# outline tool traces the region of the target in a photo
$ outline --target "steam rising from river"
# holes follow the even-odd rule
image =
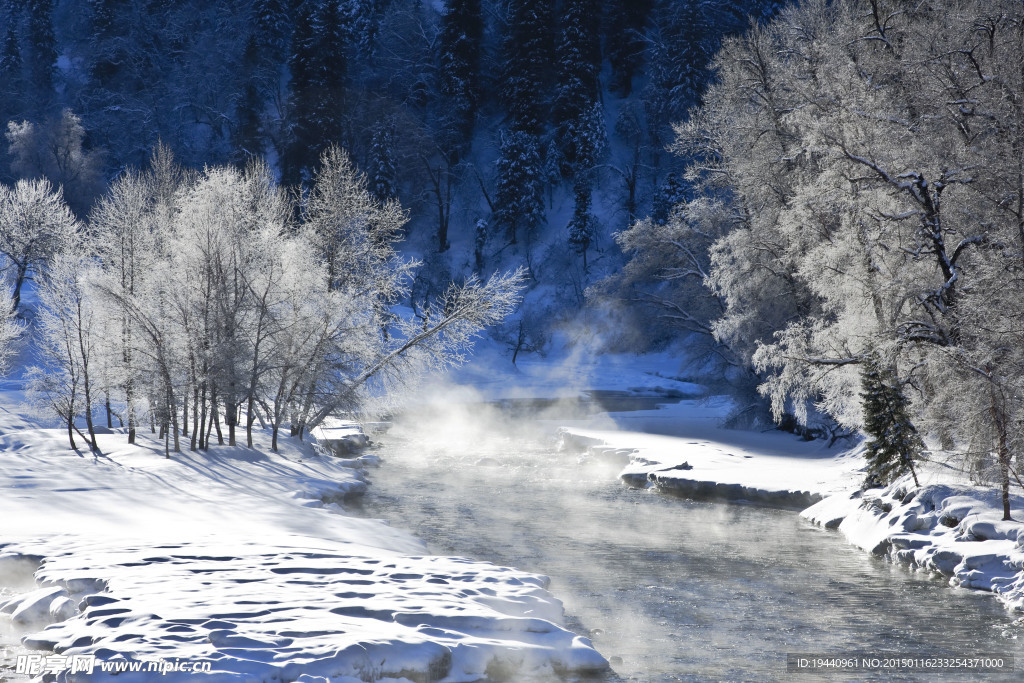
[[[577,454],[557,450],[557,426],[584,419],[612,426],[611,418],[588,414],[592,407],[571,402],[485,402],[468,390],[447,391],[396,418],[392,431],[377,438],[383,466],[373,472],[365,512],[416,532],[436,554],[466,556],[552,576],[551,591],[565,603],[568,627],[591,638],[623,680],[785,680],[785,652],[893,651],[953,655],[985,651],[1021,652],[1017,642],[992,641],[992,626],[1009,621],[991,596],[942,589],[927,577],[896,569],[847,545],[841,537],[811,528],[791,512],[686,501],[626,488],[616,479],[620,466],[580,463]]]

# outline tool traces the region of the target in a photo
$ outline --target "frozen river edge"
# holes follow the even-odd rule
[[[394,680],[457,683],[518,676],[540,680],[606,671],[609,665],[588,640],[564,628],[563,604],[547,590],[547,577],[467,559],[429,555],[420,540],[381,521],[349,515],[346,500],[366,490],[361,469],[373,465],[373,458],[342,459],[315,451],[309,444],[285,438],[280,454],[269,451],[269,434],[256,433],[256,449],[216,445],[207,453],[162,454],[163,443],[145,433],[133,447],[118,432],[100,436],[101,455],[69,450],[62,431],[41,428],[22,415],[0,408],[0,531],[0,615],[9,641],[0,648],[0,677],[26,680],[87,681],[300,681],[304,683],[349,683]]]
[[[840,531],[854,546],[914,570],[932,572],[947,578],[949,585],[994,592],[1009,610],[1024,611],[1024,522],[1002,520],[1001,497],[996,489],[968,484],[945,467],[925,465],[919,476],[923,485],[917,489],[909,475],[882,489],[860,490],[860,447],[824,458],[807,453],[788,456],[705,439],[652,436],[635,432],[613,432],[563,427],[559,433],[561,450],[580,454],[579,458],[622,464],[620,479],[629,486],[692,499],[751,504],[799,510],[801,517],[824,529]],[[1024,517],[1024,496],[1012,495],[1012,508],[1017,518]]]

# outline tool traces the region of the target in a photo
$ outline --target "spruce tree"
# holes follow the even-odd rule
[[[915,485],[919,485],[913,461],[920,458],[926,448],[910,418],[908,402],[894,374],[875,357],[869,357],[864,363],[862,371],[862,406],[864,414],[864,430],[870,438],[865,455],[868,461],[868,481],[886,485],[908,471],[913,475]]]
[[[471,137],[480,100],[480,56],[483,31],[481,0],[450,0],[447,11],[443,17],[439,42],[440,92],[443,98],[443,108],[447,113],[448,125],[453,142],[450,146],[461,157]]]
[[[23,87],[21,52],[17,35],[12,20],[8,27],[0,54],[0,113],[3,117],[3,121],[13,118],[18,112],[24,96]]]
[[[291,141],[287,166],[288,175],[292,183],[308,177],[324,149],[331,143],[343,142],[343,114],[345,110],[344,98],[347,73],[345,33],[341,12],[336,2],[308,0],[300,7],[296,21],[293,52],[290,62],[292,89],[290,101]]]
[[[611,70],[611,88],[627,98],[632,92],[633,79],[642,64],[645,46],[643,32],[652,7],[652,0],[612,0],[608,5],[608,9],[605,19],[605,43]]]
[[[586,183],[579,183],[575,188],[575,204],[573,216],[568,227],[568,241],[575,251],[583,257],[584,270],[587,268],[587,251],[598,231],[598,223],[596,218],[591,212],[591,186]]]
[[[554,104],[554,121],[562,158],[566,164],[563,173],[567,176],[579,168],[586,168],[592,165],[586,157],[593,157],[592,151],[585,149],[589,141],[583,138],[593,135],[584,119],[592,113],[593,105],[598,101],[600,88],[598,75],[601,61],[599,23],[600,4],[594,0],[568,0],[565,6],[564,16],[557,46],[557,63],[558,84]]]
[[[708,77],[706,67],[717,46],[717,39],[725,27],[710,26],[704,12],[708,7],[696,0],[659,0],[653,12],[652,30],[648,32],[649,80],[645,96],[651,122],[657,128],[665,127],[684,118],[688,109],[699,102],[700,96]]]
[[[261,61],[278,64],[283,60],[290,41],[291,24],[288,16],[286,2],[282,0],[256,0],[253,4],[253,39]]]
[[[37,109],[42,110],[49,102],[52,96],[54,72],[57,58],[56,41],[54,34],[52,21],[53,7],[53,0],[29,0],[27,5],[28,17],[28,42],[30,47],[28,63],[33,92],[37,97]]]
[[[396,166],[392,144],[391,134],[387,127],[381,127],[374,133],[371,144],[369,166],[369,189],[379,201],[396,198]]]
[[[542,132],[548,119],[549,88],[549,76],[554,59],[551,33],[552,19],[552,3],[548,0],[511,0],[508,26],[503,44],[504,70],[502,76],[502,95],[514,129],[536,135]]]
[[[497,225],[505,228],[508,240],[515,245],[520,233],[530,236],[533,230],[544,222],[542,183],[542,168],[536,136],[523,131],[514,130],[503,135],[500,154],[497,164],[498,177],[496,190],[494,221]]]

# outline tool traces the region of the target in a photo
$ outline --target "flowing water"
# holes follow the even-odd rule
[[[828,676],[786,672],[787,653],[860,654],[910,657],[1010,655],[1024,668],[1024,629],[991,594],[950,588],[942,580],[887,563],[847,544],[841,534],[815,528],[792,511],[681,500],[623,486],[616,478],[618,468],[580,464],[575,455],[557,452],[552,423],[523,416],[508,420],[508,407],[470,406],[456,420],[438,413],[399,420],[388,434],[378,437],[382,467],[369,473],[373,485],[362,504],[364,513],[416,532],[436,554],[465,556],[544,574],[551,578],[550,590],[565,603],[568,627],[589,637],[613,666],[609,681],[824,680]],[[941,675],[904,672],[844,674],[837,680],[1018,680],[1019,673]]]

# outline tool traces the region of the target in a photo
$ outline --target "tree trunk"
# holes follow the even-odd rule
[[[253,448],[252,426],[255,418],[254,415],[254,399],[251,394],[248,399],[246,419],[247,445],[248,448]]]
[[[990,410],[992,418],[992,423],[996,431],[997,443],[997,453],[1000,469],[1003,515],[1003,521],[1011,520],[1010,493],[1010,480],[1009,475],[1011,455],[1008,443],[1008,432],[1007,417],[997,394],[990,369],[988,375],[990,390]]]
[[[218,445],[224,445],[224,440],[219,417],[219,409],[218,411],[215,401],[212,408],[212,419],[217,435],[218,441]]]
[[[20,307],[21,291],[24,282],[27,276],[28,264],[27,262],[17,264],[15,278],[14,288],[12,294],[12,312],[17,313]]]
[[[67,428],[70,445],[71,449],[77,450],[77,446],[74,439],[73,430],[74,429],[73,422],[73,417],[69,417],[67,421]]]
[[[193,393],[192,408],[193,412],[192,419],[193,427],[190,442],[190,451],[195,452],[197,449],[199,435],[202,433],[202,427],[199,421],[200,389],[197,381],[193,389]]]
[[[181,436],[189,436],[188,429],[189,422],[188,419],[189,402],[187,389],[183,391],[183,400],[182,419]]]

